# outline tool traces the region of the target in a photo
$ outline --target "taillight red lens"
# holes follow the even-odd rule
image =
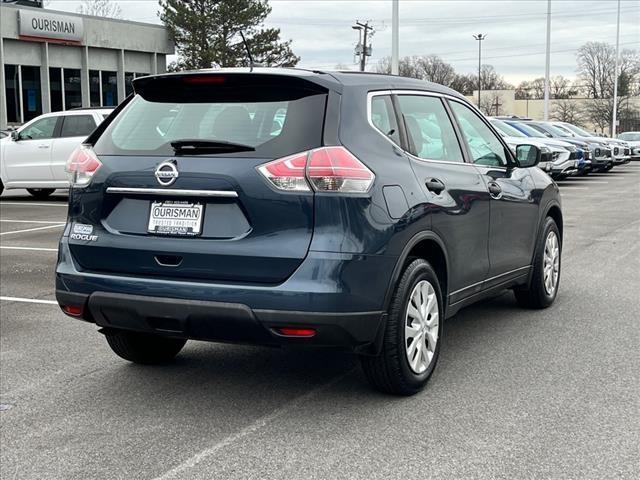
[[[71,186],[76,187],[82,187],[88,185],[96,171],[99,169],[102,164],[89,145],[81,145],[75,149],[68,159],[65,170],[69,173]]]
[[[304,152],[279,159],[266,164],[259,167],[259,171],[278,189],[290,191],[310,191],[309,186],[305,179],[305,171],[308,154],[308,152]]]
[[[325,191],[349,193],[359,193],[367,191],[375,178],[373,173],[349,151],[343,147],[336,146],[322,148],[311,151],[308,166],[308,177],[314,188],[318,191]]]
[[[320,148],[279,159],[259,167],[259,171],[278,189],[292,191],[310,191],[309,184],[317,191],[326,192],[353,193],[362,193],[368,191],[375,178],[374,174],[350,152],[346,148],[338,146]]]

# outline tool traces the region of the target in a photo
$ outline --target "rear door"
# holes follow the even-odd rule
[[[52,142],[51,165],[52,178],[56,181],[67,181],[67,176],[65,169],[66,163],[70,155],[77,146],[85,140],[97,125],[94,115],[91,113],[69,113],[61,116],[61,124],[59,136]]]
[[[405,129],[410,161],[431,211],[432,229],[445,243],[448,255],[450,274],[449,281],[450,303],[454,303],[479,291],[489,269],[488,249],[489,221],[489,205],[486,198],[486,188],[477,170],[471,164],[465,163],[462,149],[442,97],[425,94],[409,93],[397,93],[397,103]]]
[[[309,82],[282,76],[217,74],[174,76],[150,79],[145,85],[136,82],[137,95],[106,129],[93,148],[102,164],[91,184],[84,189],[74,189],[71,209],[73,222],[89,225],[96,237],[93,241],[70,240],[71,252],[81,267],[88,270],[138,275],[248,283],[280,283],[292,274],[306,256],[313,231],[313,193],[306,191],[278,191],[258,172],[258,167],[273,160],[321,146],[327,90]],[[207,150],[174,149],[171,144],[180,141],[228,142],[249,147],[244,151],[232,147]]]
[[[50,164],[52,142],[57,130],[59,116],[47,116],[33,121],[19,130],[19,139],[7,141],[4,152],[4,159],[8,181],[36,187],[40,184],[49,184],[52,180]]]

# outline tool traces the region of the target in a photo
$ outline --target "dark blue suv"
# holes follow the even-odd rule
[[[484,117],[460,95],[447,88],[415,80],[375,74],[314,72],[294,69],[260,69],[253,72],[232,70],[203,71],[153,76],[134,79],[134,93],[72,154],[67,166],[71,179],[68,223],[60,243],[56,280],[56,298],[66,314],[98,325],[114,352],[130,361],[148,364],[165,362],[176,356],[188,339],[294,347],[338,347],[360,354],[366,374],[376,388],[396,394],[414,394],[424,386],[437,363],[444,320],[461,308],[504,289],[513,289],[519,304],[540,309],[553,303],[558,291],[563,224],[558,187],[537,165],[541,151],[524,143],[512,151]]]

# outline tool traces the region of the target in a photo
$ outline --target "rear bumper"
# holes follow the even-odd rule
[[[72,257],[65,237],[61,240],[56,273],[56,298],[61,305],[81,306],[83,311],[79,318],[107,328],[117,328],[203,340],[270,345],[334,346],[364,352],[374,347],[384,321],[384,300],[397,258],[383,255],[360,255],[310,251],[306,259],[288,280],[278,285],[243,285],[151,277],[116,275],[81,271]],[[309,338],[282,337],[273,329],[279,326],[314,328],[317,334]]]
[[[102,292],[95,292],[90,295],[78,294],[57,290],[55,294],[60,305],[82,306],[83,312],[81,318],[105,328],[121,329],[181,338],[223,342],[279,346],[334,347],[366,353],[374,353],[381,337],[384,317],[382,311],[329,313],[254,309],[242,304],[165,298]],[[295,337],[282,335],[279,331],[281,327],[314,329],[315,335],[307,337]]]

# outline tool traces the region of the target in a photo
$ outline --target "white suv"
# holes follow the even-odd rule
[[[75,148],[111,113],[112,109],[78,109],[44,114],[30,121],[0,141],[0,194],[5,189],[26,188],[31,195],[40,198],[45,198],[59,188],[64,189],[70,188],[65,168],[67,160]]]

